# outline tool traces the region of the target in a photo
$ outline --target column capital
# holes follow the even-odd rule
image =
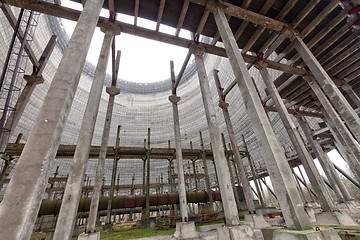
[[[204,46],[200,43],[198,44],[192,43],[189,47],[189,49],[193,54],[198,56],[201,57],[205,54],[205,50]]]
[[[168,99],[170,99],[168,100],[174,104],[178,103],[179,102],[181,98],[173,94],[174,95],[170,95]]]
[[[118,95],[119,93],[120,95],[120,89],[114,86],[110,86],[112,87],[106,87],[106,91],[109,95],[114,96]]]
[[[227,109],[229,105],[228,103],[223,100],[219,100],[219,104],[218,104],[220,108],[225,109]]]
[[[24,75],[24,80],[26,80],[28,84],[36,84],[34,85],[40,84],[44,82],[44,80],[42,76],[30,75]]]
[[[121,34],[121,28],[119,23],[117,22],[112,22],[108,20],[105,22],[101,22],[100,25],[100,30],[106,34],[116,36]]]

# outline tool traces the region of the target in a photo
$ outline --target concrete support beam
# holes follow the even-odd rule
[[[255,205],[253,200],[253,196],[249,180],[246,175],[244,164],[243,164],[235,134],[228,109],[228,103],[225,102],[223,98],[223,92],[220,81],[219,77],[216,70],[214,70],[214,77],[216,84],[218,92],[219,98],[219,105],[222,109],[229,137],[230,137],[231,146],[238,169],[240,178],[242,185],[245,198],[249,213],[251,214],[256,213],[255,209]]]
[[[206,191],[208,195],[209,201],[211,208],[212,211],[213,209],[213,202],[212,191],[209,177],[207,163],[206,159],[206,155],[203,141],[202,134],[203,133],[199,132],[200,137],[201,149],[202,153],[203,169],[204,167],[205,181]]]
[[[292,41],[293,41],[295,47],[305,63],[313,74],[316,80],[321,87],[324,91],[331,103],[345,122],[354,136],[357,141],[360,142],[360,119],[351,106],[329,76],[303,41],[300,36],[295,36]]]
[[[100,152],[99,159],[96,171],[95,181],[91,203],[88,221],[86,231],[86,233],[92,233],[96,231],[95,227],[96,223],[98,208],[101,191],[104,168],[108,143],[111,124],[113,110],[115,98],[116,95],[120,94],[120,89],[115,86],[106,87],[106,91],[109,95],[109,97],[107,109],[105,121],[103,132]]]
[[[231,226],[239,225],[240,222],[237,209],[233,191],[231,184],[230,174],[223,147],[222,148],[221,137],[219,127],[216,116],[216,111],[213,102],[208,79],[205,67],[203,58],[204,50],[195,48],[194,47],[193,51],[198,74],[201,92],[204,105],[207,122],[208,124],[213,153],[215,162],[217,175],[222,177],[218,178],[221,195],[223,200],[223,206],[225,217],[225,221],[226,225]]]
[[[215,8],[213,12],[215,20],[226,50],[233,71],[238,83],[239,88],[243,98],[246,103],[249,116],[252,120],[253,129],[257,138],[262,140],[262,153],[265,159],[265,163],[270,175],[271,180],[277,187],[275,191],[285,218],[288,229],[310,229],[312,226],[309,219],[305,213],[301,199],[297,190],[295,182],[291,176],[291,171],[283,151],[278,142],[258,96],[256,90],[236,42],[231,29],[221,8]]]
[[[360,181],[360,146],[358,142],[354,138],[340,117],[331,104],[329,100],[325,95],[319,86],[315,81],[310,81],[309,84],[322,106],[323,108],[323,113],[327,123],[328,124],[333,135],[339,144],[343,145],[347,150],[347,152],[351,153],[353,157],[348,159],[351,170],[357,175],[357,180]]]
[[[350,97],[354,102],[355,103],[357,108],[360,108],[360,99],[359,97],[352,88],[352,86],[347,83],[346,83],[341,86],[341,87]]]
[[[312,131],[307,123],[305,118],[299,118],[298,121],[306,136],[308,141],[309,142],[319,161],[325,173],[337,196],[339,201],[349,201],[353,200],[339,176],[336,172],[334,166],[331,161],[327,155],[322,149],[320,145],[317,141],[313,139],[312,135]]]
[[[17,167],[9,184],[4,198],[0,205],[0,239],[29,239],[32,233],[33,227],[35,223],[40,205],[47,183],[50,165],[55,158],[57,150],[59,146],[62,133],[70,108],[82,71],[90,44],[103,3],[103,1],[93,0],[89,0],[81,14],[73,34],[70,39],[68,46],[59,65],[34,125],[22,154],[18,161]]]
[[[178,102],[180,101],[180,97],[176,96],[175,79],[174,66],[173,62],[170,63],[172,84],[173,85],[172,94],[169,98],[169,100],[172,104],[173,110],[174,132],[175,138],[176,158],[177,164],[178,188],[179,195],[180,211],[182,222],[187,222],[188,220],[187,204],[186,195],[185,185],[184,170],[182,155],[181,139],[180,126],[179,117]]]
[[[115,147],[116,150],[115,155],[113,162],[111,179],[111,183],[110,188],[108,205],[107,210],[107,215],[106,222],[107,224],[111,224],[111,216],[112,202],[115,190],[117,169],[117,164],[119,159],[118,156],[118,152],[120,145],[120,135],[121,125],[118,125],[116,138]],[[132,194],[133,194],[134,188],[134,177],[133,175],[131,189]]]
[[[94,79],[89,93],[89,97],[85,111],[78,139],[73,161],[67,181],[63,197],[64,200],[61,206],[54,235],[54,239],[71,239],[76,219],[77,210],[82,193],[82,186],[84,182],[84,176],[92,139],[100,103],[102,88],[103,88],[110,51],[110,47],[114,37],[108,34],[104,36],[101,52],[95,72]]]
[[[318,194],[321,206],[324,211],[330,211],[336,209],[334,204],[329,193],[326,188],[325,184],[319,172],[316,167],[314,162],[311,156],[307,150],[305,145],[295,125],[287,111],[285,106],[277,89],[271,78],[270,74],[266,68],[261,68],[260,73],[266,86],[273,101],[280,117],[283,123],[298,156],[314,189]]]

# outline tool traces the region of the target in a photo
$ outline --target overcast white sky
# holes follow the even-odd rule
[[[170,60],[173,60],[175,65],[175,70],[177,73],[180,69],[187,53],[187,49],[163,43],[122,33],[122,34],[116,37],[116,49],[121,51],[121,56],[119,72],[119,78],[129,81],[146,83],[159,81],[167,79],[170,77]],[[87,57],[88,61],[92,63],[96,66],[102,43],[103,35],[99,28],[96,28],[95,34]],[[63,19],[62,21],[69,36],[71,36],[76,23],[72,21]],[[142,19],[138,19],[138,26],[153,29],[155,29],[156,23]],[[63,0],[62,5],[64,6],[81,10],[83,6],[68,0]],[[133,24],[134,18],[135,17],[117,14],[117,19]],[[174,33],[176,29],[161,25],[160,31],[167,33]],[[190,38],[190,32],[182,30],[180,35],[186,38]],[[101,15],[108,18],[108,11],[103,10]],[[108,73],[111,73],[111,61],[109,61],[108,68]]]

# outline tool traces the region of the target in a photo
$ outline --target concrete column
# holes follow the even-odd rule
[[[173,109],[174,131],[175,137],[176,159],[177,163],[178,187],[179,199],[180,209],[180,213],[182,222],[187,222],[188,220],[187,203],[185,185],[184,171],[183,162],[182,152],[181,141],[179,117],[178,104],[176,104],[180,101],[180,97],[179,97],[174,94],[170,96],[169,95],[169,100],[172,104]]]
[[[70,172],[67,181],[63,199],[54,235],[54,239],[71,239],[75,222],[78,206],[81,196],[81,191],[89,153],[100,102],[102,89],[104,83],[111,45],[114,37],[110,34],[105,34],[101,51],[93,82],[89,93],[89,97],[83,119],[74,156],[73,163],[70,169]]]
[[[235,178],[232,170],[231,163],[230,155],[229,155],[225,140],[225,137],[223,133],[221,133],[222,141],[226,158],[229,169],[230,177],[234,194],[235,199],[238,211],[240,211],[240,202],[239,195],[236,188],[235,183]]]
[[[194,177],[195,189],[196,192],[200,191],[199,190],[198,186],[198,182],[196,168],[196,160],[192,160],[192,165]]]
[[[211,185],[209,177],[207,163],[205,150],[203,141],[202,134],[203,133],[199,132],[200,136],[200,140],[202,153],[203,167],[204,168],[205,180],[206,191],[208,196],[210,207],[211,205],[211,210],[213,210],[213,199]]]
[[[309,126],[306,121],[306,119],[302,117],[302,118],[297,119],[306,136],[308,141],[309,142],[319,161],[328,179],[340,201],[345,200],[345,201],[349,201],[353,200],[346,188],[344,184],[337,173],[331,161],[327,155],[322,149],[320,145],[317,141],[313,139],[312,134],[312,132]]]
[[[360,146],[358,142],[354,138],[350,132],[347,128],[344,123],[330,103],[328,99],[322,91],[318,84],[314,81],[310,81],[309,84],[311,88],[320,102],[323,108],[323,113],[326,121],[329,127],[335,138],[341,144],[348,150],[346,151],[351,153],[354,157],[349,159],[348,163],[353,171],[357,177],[358,181],[360,180]]]
[[[253,179],[258,196],[258,198],[260,202],[261,207],[265,208],[265,204],[263,198],[260,188],[260,183],[256,173],[256,171],[250,156],[248,152],[247,160],[248,158],[249,165],[252,173]],[[246,147],[246,145],[245,140],[243,135],[243,141]]]
[[[351,85],[347,83],[344,83],[341,87],[350,97],[354,102],[357,108],[360,108],[360,97],[356,94],[354,90],[353,90]]]
[[[50,164],[54,159],[59,145],[61,136],[82,71],[85,62],[86,56],[98,19],[100,11],[104,1],[92,0],[88,0],[79,18],[73,34],[66,49],[39,113],[17,165],[15,172],[7,187],[6,195],[0,205],[0,239],[29,239],[32,233],[33,227],[35,223],[42,198],[46,187]]]
[[[111,217],[112,201],[114,194],[115,190],[115,186],[117,170],[117,163],[119,159],[118,157],[120,157],[118,155],[120,143],[120,135],[121,125],[118,125],[116,138],[115,151],[115,156],[113,162],[111,179],[111,183],[109,197],[108,205],[107,210],[107,215],[106,222],[107,224],[111,224]],[[131,193],[132,191],[133,193],[133,188],[131,188]],[[130,194],[132,195],[134,193]]]
[[[99,158],[97,166],[95,180],[91,202],[89,213],[88,223],[87,224],[86,233],[91,233],[96,232],[95,226],[96,224],[97,215],[99,202],[101,191],[102,182],[104,170],[104,166],[106,157],[108,143],[111,124],[113,110],[114,104],[115,96],[119,94],[120,92],[119,88],[116,88],[116,86],[106,87],[106,91],[109,95],[109,97],[106,115],[101,144],[100,149]]]
[[[304,186],[307,189],[309,196],[313,202],[316,202],[315,198],[317,198],[317,196],[306,181],[303,174],[301,169],[299,165],[298,168],[298,170],[300,174],[301,178],[297,176],[296,176],[298,179]]]
[[[277,186],[275,189],[281,208],[285,218],[288,229],[310,229],[312,226],[309,219],[304,210],[302,202],[296,187],[295,182],[291,176],[291,171],[286,159],[285,155],[278,142],[258,96],[256,90],[241,54],[231,29],[222,8],[215,6],[213,9],[213,14],[221,37],[224,45],[241,93],[247,107],[247,111],[252,124],[255,135],[262,143],[262,151],[269,174],[272,182]]]
[[[354,136],[357,141],[360,142],[360,119],[359,117],[340,91],[334,83],[333,81],[323,68],[309,49],[298,34],[292,40],[292,41],[299,54],[310,70],[313,74],[318,83],[324,91],[331,103],[345,122]]]
[[[239,225],[240,222],[237,209],[233,191],[231,184],[230,174],[223,147],[222,148],[221,137],[217,120],[215,107],[214,107],[208,79],[203,59],[204,49],[192,49],[194,54],[199,80],[202,97],[203,101],[212,145],[212,149],[216,167],[216,171],[219,177],[219,185],[225,217],[226,225],[230,226],[235,225]]]
[[[150,217],[150,149],[150,128],[148,128],[147,148],[146,157],[146,180],[145,189],[146,193],[145,206],[146,204],[145,209],[142,215],[143,225],[144,227],[148,227],[149,226],[148,221]]]
[[[251,189],[250,183],[246,175],[245,169],[237,142],[235,134],[228,109],[229,104],[224,101],[223,96],[223,92],[218,75],[216,70],[214,70],[214,78],[217,86],[219,98],[219,105],[222,109],[223,114],[228,132],[229,138],[230,138],[231,146],[238,169],[238,172],[240,177],[247,206],[249,213],[256,213],[255,207],[253,199],[253,195]]]
[[[307,201],[304,193],[299,181],[295,172],[293,168],[291,168],[291,170],[295,179],[295,180],[297,183],[298,188],[300,193],[300,195],[302,198],[304,203],[308,202]]]
[[[281,98],[281,97],[276,88],[267,69],[265,67],[260,70],[260,73],[272,99],[275,105],[275,107],[283,123],[293,145],[304,168],[313,188],[318,194],[321,206],[324,211],[328,211],[333,210],[336,208],[327,190],[324,182],[319,172],[316,167],[314,162],[311,156],[307,150],[305,145],[297,129],[288,112],[286,107]]]

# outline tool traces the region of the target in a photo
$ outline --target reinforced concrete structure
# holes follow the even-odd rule
[[[79,226],[85,226],[85,232],[79,235],[78,239],[101,239],[98,226],[104,223],[106,232],[114,225],[136,220],[138,228],[161,227],[176,227],[176,233],[168,239],[205,239],[210,236],[219,239],[340,239],[334,226],[358,226],[359,215],[360,161],[360,38],[360,6],[357,0],[183,0],[179,1],[153,0],[49,0],[0,0],[0,70],[0,153],[2,158],[0,177],[0,239],[30,239],[34,231],[44,231],[49,239],[71,239]],[[169,55],[178,60],[176,48],[186,49],[178,70],[171,60],[165,65],[160,64],[161,46],[153,56],[144,50],[140,54],[120,40],[128,35],[143,39],[143,45],[152,40],[174,46]],[[136,82],[123,78],[119,51],[124,55],[121,60],[127,62],[127,56],[160,63]],[[148,84],[145,79],[164,69],[168,72],[168,77]],[[203,227],[209,232],[196,231],[195,224],[222,220],[222,225]],[[134,72],[145,72],[141,63],[125,67]],[[76,24],[71,35],[68,31],[68,19]],[[89,45],[97,42],[103,37],[101,50]],[[92,62],[95,51],[99,58],[96,68]],[[316,230],[316,224],[329,225],[324,229]],[[330,152],[337,154],[336,158],[329,157]],[[276,229],[270,225],[282,225]]]

